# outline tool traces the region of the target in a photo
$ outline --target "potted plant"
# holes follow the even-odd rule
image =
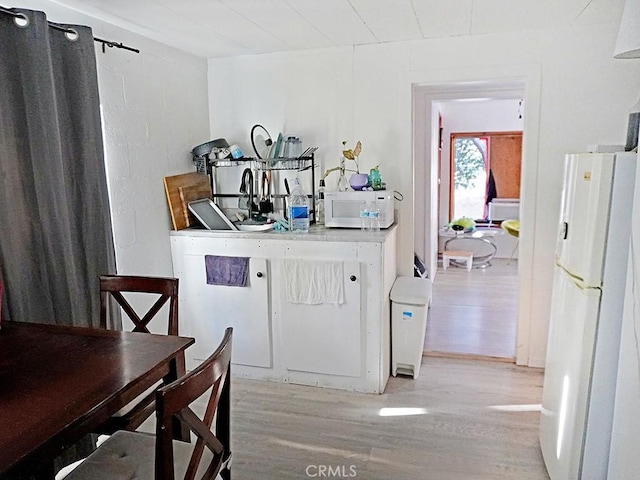
[[[349,184],[353,190],[361,190],[369,185],[369,179],[367,174],[362,174],[359,172],[358,157],[362,149],[362,145],[360,141],[358,141],[354,149],[346,149],[347,141],[343,141],[343,148],[342,153],[344,158],[354,161],[356,169],[349,179]]]

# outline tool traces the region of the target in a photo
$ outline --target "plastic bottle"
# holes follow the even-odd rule
[[[373,201],[368,205],[369,226],[369,230],[373,232],[380,232],[380,221],[379,217],[380,213],[375,201]]]
[[[309,231],[309,206],[307,196],[301,186],[297,177],[293,181],[293,187],[289,196],[288,209],[290,232],[305,233]]]
[[[376,205],[378,213],[378,225],[380,226],[385,223],[386,219],[385,212],[384,203],[381,201],[376,200]]]
[[[366,202],[362,202],[361,204],[360,213],[361,227],[361,231],[365,231],[369,230],[370,226],[369,219],[369,212],[368,207]]]
[[[318,193],[317,191],[318,196],[316,202],[316,213],[315,218],[316,224],[321,225],[325,225],[325,209],[324,198],[325,182],[322,178],[319,183]]]

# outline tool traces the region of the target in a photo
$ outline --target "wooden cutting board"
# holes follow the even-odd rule
[[[184,186],[179,188],[180,197],[183,216],[185,222],[188,227],[199,224],[197,220],[189,210],[188,207],[189,202],[205,198],[211,198],[211,189],[207,178],[207,183],[205,184],[199,183],[195,185]]]
[[[211,198],[212,194],[208,175],[196,172],[179,175],[164,177],[164,181],[165,191],[172,219],[173,229],[180,230],[190,227],[193,220],[188,210],[188,202],[203,198]]]

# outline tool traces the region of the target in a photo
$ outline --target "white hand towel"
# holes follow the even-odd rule
[[[339,305],[344,304],[343,263],[339,261],[314,261],[291,259],[285,259],[283,263],[283,272],[286,297],[289,303],[318,305],[316,304],[332,304]]]

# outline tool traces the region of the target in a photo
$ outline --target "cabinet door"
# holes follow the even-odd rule
[[[361,279],[360,264],[356,261],[344,261],[344,284],[345,302],[341,305],[322,304],[318,305],[294,304],[287,302],[285,287],[280,289],[280,298],[283,340],[286,370],[356,377],[361,376],[362,360],[362,339],[363,337],[361,315]]]
[[[197,363],[208,357],[218,345],[227,326],[234,327],[233,338],[232,363],[251,366],[272,367],[271,319],[268,300],[269,280],[268,261],[263,258],[250,258],[248,286],[242,287],[207,285],[206,278],[204,255],[197,255],[184,255],[184,274],[180,279],[180,320],[184,326],[181,330],[185,335],[194,337],[197,341],[186,351],[186,355]]]

